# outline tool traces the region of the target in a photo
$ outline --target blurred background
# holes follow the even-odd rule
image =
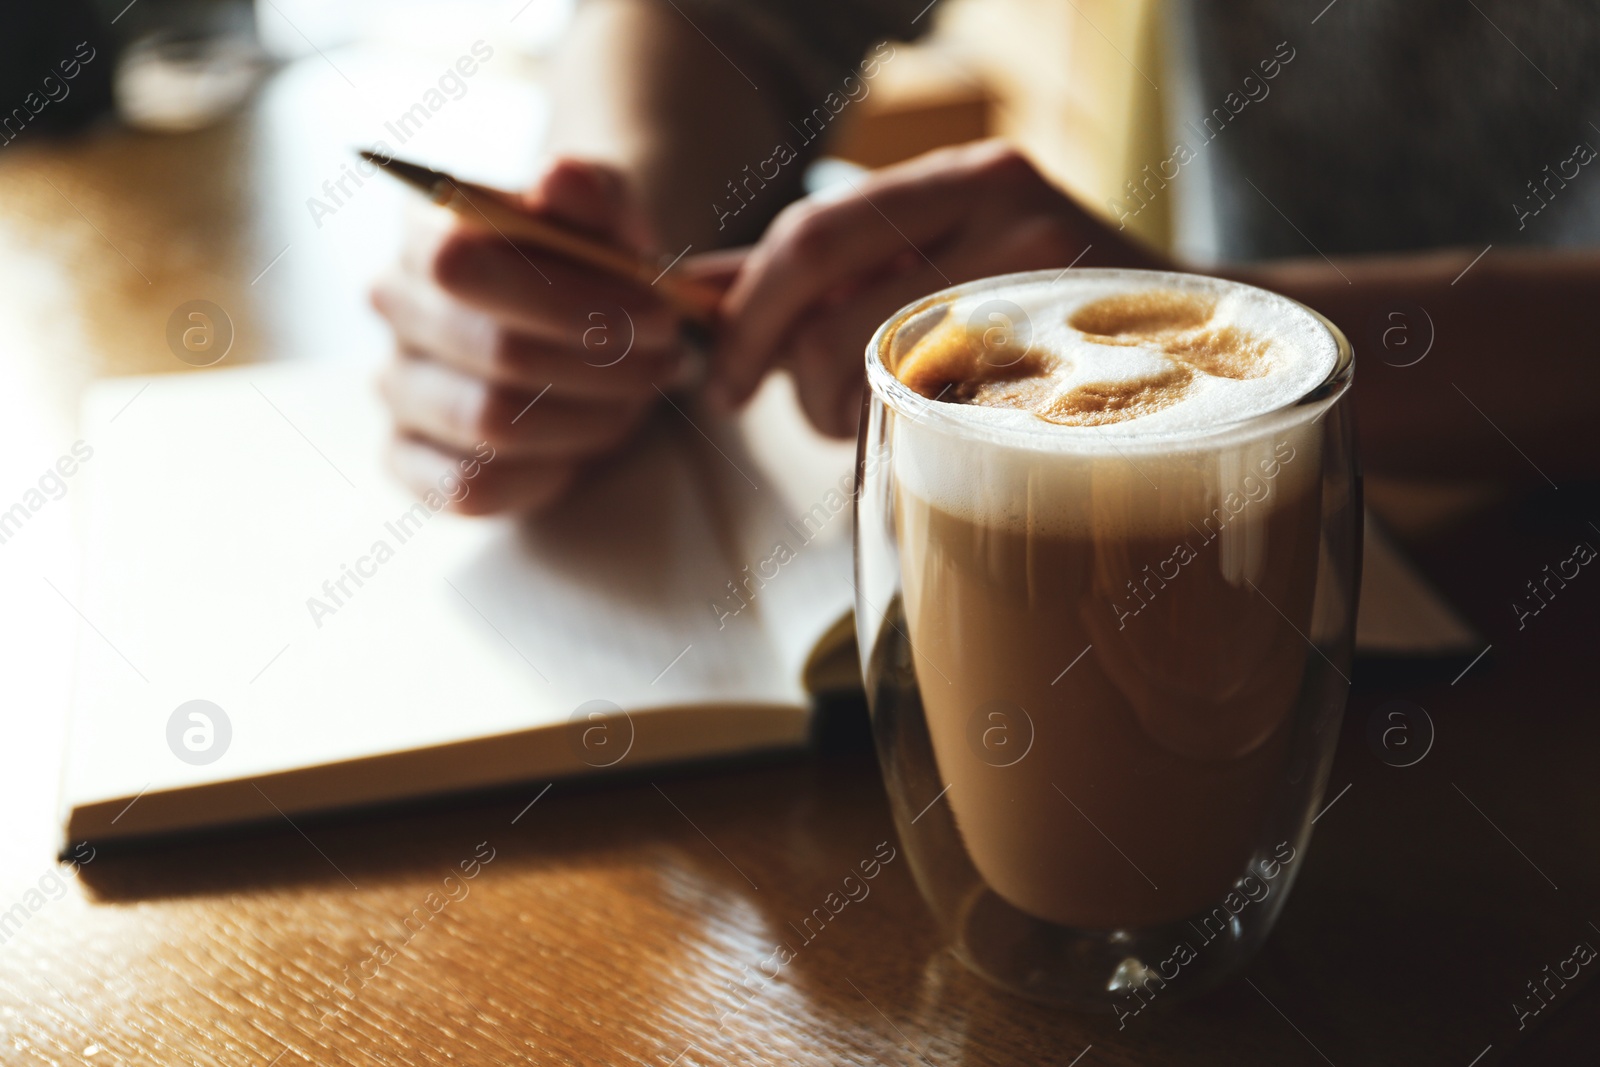
[[[396,247],[393,217],[404,197],[384,183],[369,183],[343,202],[322,187],[350,170],[354,148],[394,137],[386,131],[477,40],[494,51],[444,113],[406,143],[404,155],[483,180],[517,187],[532,174],[546,116],[539,80],[574,0],[413,0],[403,3],[203,0],[68,1],[22,12],[23,29],[1,42],[0,101],[23,101],[57,54],[70,58],[83,40],[95,54],[59,104],[52,101],[0,150],[0,192],[6,205],[0,248],[9,277],[0,301],[30,349],[49,348],[61,363],[100,373],[156,373],[175,368],[160,328],[169,309],[189,299],[210,298],[233,317],[238,337],[231,361],[338,351],[382,341],[370,317],[352,313],[369,275]],[[921,45],[901,46],[868,97],[843,115],[834,154],[873,167],[995,132],[1017,140],[1061,183],[1090,204],[1103,204],[1160,140],[1154,85],[1140,75],[1158,64],[1148,4],[1085,0],[1083,18],[1071,6],[1022,0],[960,0],[940,7],[938,31]],[[1129,221],[1142,235],[1162,243],[1167,233],[1166,203],[1158,202]],[[335,210],[314,218],[313,196]]]

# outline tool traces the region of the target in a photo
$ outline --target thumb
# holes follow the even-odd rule
[[[652,231],[624,173],[605,163],[559,157],[550,165],[531,190],[523,196],[523,206],[534,212],[612,243],[641,252],[654,244]]]

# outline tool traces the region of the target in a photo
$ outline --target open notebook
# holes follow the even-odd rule
[[[419,505],[381,469],[384,417],[364,369],[302,363],[98,382],[87,396],[82,436],[94,454],[83,466],[84,582],[75,599],[83,617],[62,807],[64,841],[123,839],[486,787],[804,745],[815,693],[860,686],[853,649],[849,494],[853,445],[821,439],[803,421],[786,378],[774,378],[736,422],[718,423],[666,404],[641,440],[558,513],[534,523],[463,519]],[[1473,637],[1381,541],[1369,544],[1369,571],[1385,578],[1363,596],[1381,639],[1403,651],[1456,652]]]

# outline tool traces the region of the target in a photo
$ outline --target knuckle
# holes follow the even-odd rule
[[[790,202],[775,215],[769,227],[774,236],[785,236],[795,228],[813,209],[811,204],[802,199]]]
[[[614,216],[621,212],[627,202],[628,189],[622,173],[615,168],[600,162],[590,162],[585,165],[585,176],[590,188],[609,214]]]
[[[395,403],[399,384],[399,378],[402,373],[402,357],[397,351],[374,375],[372,381],[381,399],[392,407]]]
[[[492,447],[505,446],[513,433],[512,419],[517,415],[516,395],[507,389],[486,385],[473,391],[463,403],[459,427],[473,443],[485,443]]]
[[[978,177],[1008,186],[1025,185],[1035,183],[1039,180],[1038,172],[1031,160],[1021,151],[1009,143],[996,141],[983,143],[976,151],[975,172]]]
[[[454,228],[445,233],[427,258],[427,270],[431,280],[448,291],[456,292],[469,286],[480,272],[483,249],[482,242],[477,236],[462,228]]]
[[[479,493],[473,493],[452,504],[451,509],[457,514],[467,517],[481,517],[494,513],[497,509]]]
[[[784,245],[790,258],[802,264],[813,264],[826,261],[837,246],[840,236],[832,222],[827,211],[811,205],[804,205],[797,210],[794,220],[786,226]]]
[[[485,319],[477,329],[481,332],[478,347],[487,354],[486,364],[490,373],[499,376],[511,375],[520,370],[524,362],[525,344],[520,336],[496,324],[491,320]]]
[[[466,494],[453,502],[452,507],[457,513],[468,516],[479,516],[491,514],[503,508],[504,490],[499,481],[490,470],[484,470]]]
[[[384,275],[373,282],[368,289],[367,295],[370,306],[381,316],[387,320],[392,320],[397,295],[395,283],[389,275]]]

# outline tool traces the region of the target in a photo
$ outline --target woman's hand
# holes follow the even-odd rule
[[[653,291],[532,248],[515,245],[493,230],[432,211],[412,227],[401,262],[373,287],[372,303],[394,329],[398,356],[379,381],[397,428],[390,461],[400,478],[421,494],[465,461],[482,461],[486,444],[492,453],[455,507],[462,512],[536,511],[554,502],[574,484],[586,464],[623,446],[678,374],[684,355],[675,314]],[[654,246],[650,229],[620,174],[602,165],[565,160],[554,165],[522,202],[528,211],[643,255]],[[680,264],[680,268],[712,282],[733,274],[726,256]]]
[[[722,306],[727,326],[715,354],[709,400],[726,410],[745,402],[769,370],[781,366],[792,372],[804,410],[817,429],[835,436],[853,436],[858,423],[865,346],[878,326],[901,306],[950,285],[990,275],[1074,265],[1172,269],[1169,261],[1133,242],[1051,185],[1022,154],[1002,143],[990,141],[937,151],[862,178],[853,190],[795,202],[778,216],[746,258]]]

